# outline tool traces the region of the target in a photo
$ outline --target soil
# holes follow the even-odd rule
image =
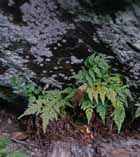
[[[135,157],[140,157],[140,132],[138,131],[133,131],[130,133],[124,134],[113,134],[113,133],[109,135],[107,133],[105,134],[99,135],[90,139],[90,141],[87,140],[82,132],[85,129],[89,134],[87,126],[83,126],[79,129],[72,130],[69,128],[71,130],[67,135],[66,132],[59,126],[62,124],[62,120],[57,122],[55,127],[58,127],[59,129],[54,128],[54,130],[49,132],[48,133],[47,135],[43,137],[43,140],[40,139],[39,136],[33,138],[33,135],[32,137],[26,132],[22,129],[21,128],[21,124],[17,119],[16,115],[15,115],[4,110],[0,110],[0,138],[4,137],[2,136],[7,136],[9,139],[9,144],[8,151],[19,151],[27,153],[29,156],[34,157],[64,157],[62,156],[69,157],[77,157],[71,155],[70,148],[75,148],[84,151],[82,150],[88,151],[86,150],[91,149],[89,154],[86,156],[83,154],[79,157]],[[67,128],[70,124],[66,122],[65,121],[65,125],[67,124]],[[51,128],[54,124],[52,123],[49,127]],[[70,132],[74,132],[71,135]],[[53,133],[55,133],[55,136],[53,136]]]

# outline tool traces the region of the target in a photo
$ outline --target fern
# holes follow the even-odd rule
[[[107,110],[107,106],[105,104],[99,103],[96,108],[96,112],[98,113],[102,120],[104,125],[105,125],[105,122]]]
[[[15,76],[11,78],[11,84],[15,93],[25,94],[23,95],[30,97],[37,95],[38,95],[40,94],[42,90],[41,87],[37,86],[36,84],[32,82],[27,82],[29,83],[25,82],[25,81],[22,77],[18,76]]]
[[[125,109],[123,103],[124,102],[118,101],[117,100],[113,114],[113,118],[116,125],[118,129],[118,132],[120,132],[122,125],[123,121],[124,123],[125,115]]]
[[[24,113],[19,117],[19,119],[25,116],[29,115],[33,115],[40,116],[41,120],[42,118],[42,123],[44,134],[46,131],[47,125],[48,125],[50,121],[57,120],[58,118],[59,117],[65,115],[65,110],[66,106],[67,106],[71,107],[71,103],[70,103],[75,93],[75,90],[71,88],[67,88],[63,90],[55,89],[57,90],[50,90],[46,91],[39,87],[34,83],[26,83],[22,78],[18,77],[13,77],[11,81],[12,84],[15,92],[19,92],[23,94],[29,98],[29,103],[28,107]]]
[[[73,77],[78,81],[76,82],[83,83],[87,83],[90,87],[98,78],[102,79],[106,79],[106,75],[108,74],[108,69],[109,71],[110,67],[107,62],[107,60],[105,56],[106,55],[97,55],[95,52],[94,54],[90,56],[86,59],[84,65],[86,66],[81,70],[80,70],[78,74],[75,76]]]
[[[92,118],[93,112],[94,107],[91,101],[87,99],[88,100],[83,101],[81,104],[81,109],[85,112],[88,122],[89,124],[91,119]]]
[[[18,118],[21,118],[25,116],[34,114],[41,117],[42,120],[43,130],[45,134],[46,130],[47,126],[50,121],[57,120],[59,116],[63,116],[65,113],[65,108],[66,106],[70,106],[70,104],[69,102],[73,95],[71,92],[72,92],[72,89],[70,87],[69,89],[61,90],[54,90],[44,91],[38,96],[33,95],[29,95],[29,105],[28,109]],[[34,92],[36,93],[35,90]]]
[[[76,76],[77,82],[79,82],[83,84],[86,84],[86,88],[84,89],[85,95],[84,99],[82,100],[80,105],[82,110],[86,113],[86,116],[89,123],[94,111],[98,113],[102,120],[105,125],[105,121],[108,107],[112,107],[113,105],[114,110],[113,115],[113,119],[118,129],[118,132],[120,132],[123,123],[125,118],[125,109],[128,105],[128,98],[132,99],[131,93],[129,89],[129,85],[123,83],[122,76],[118,74],[115,74],[111,73],[111,68],[108,64],[108,62],[105,56],[103,55],[97,55],[95,52],[93,55],[87,58],[84,64],[85,66]]]

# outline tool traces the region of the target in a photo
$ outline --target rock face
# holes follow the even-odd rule
[[[81,146],[77,144],[77,146],[74,142],[74,144],[70,143],[65,143],[58,141],[57,143],[56,141],[54,145],[53,143],[50,147],[50,150],[47,155],[49,157],[94,157],[95,155],[95,150],[93,148],[86,146]]]
[[[78,14],[76,21],[82,22],[87,22],[91,24],[94,30],[93,31],[92,38],[95,43],[101,43],[102,45],[106,45],[106,49],[108,47],[110,48],[112,52],[110,53],[115,54],[115,58],[122,64],[124,65],[124,67],[128,73],[129,77],[130,77],[135,80],[139,80],[140,76],[140,44],[140,3],[135,1],[131,2],[132,1],[120,1],[113,6],[113,3],[109,2],[108,0],[106,1],[102,0],[103,3],[97,5],[92,3],[91,5],[95,9],[93,9],[88,12],[83,11],[82,14]],[[86,32],[86,27],[85,30]]]
[[[75,28],[74,24],[66,19],[63,19],[61,11],[58,7],[57,1],[42,0],[38,1],[34,1],[30,0],[31,1],[25,2],[25,0],[23,4],[17,5],[14,1],[7,3],[1,4],[1,12],[0,19],[1,23],[0,28],[1,34],[0,38],[1,44],[0,49],[1,53],[1,57],[0,59],[1,63],[4,67],[8,67],[5,71],[1,70],[1,75],[0,79],[7,82],[11,75],[21,73],[28,78],[26,79],[35,78],[38,82],[42,82],[45,84],[47,84],[61,88],[64,81],[69,82],[69,77],[74,71],[73,66],[77,64],[81,64],[83,60],[76,57],[71,50],[64,54],[64,49],[60,47],[66,44],[67,40],[65,38],[65,34],[67,34],[69,30],[73,31]],[[13,23],[16,15],[11,12],[10,11],[10,15],[6,16],[3,14],[7,13],[5,8],[8,8],[10,10],[17,9],[22,15],[21,19],[22,19],[21,23]],[[59,54],[53,54],[57,52]]]
[[[119,138],[115,137],[114,139],[109,138],[107,139],[98,139],[95,141],[93,141],[94,145],[80,146],[79,144],[67,142],[62,142],[58,141],[56,142],[52,142],[52,143],[49,148],[48,151],[47,157],[133,157],[139,157],[140,152],[139,150],[140,144],[139,139],[136,139],[132,137],[127,138],[121,137]]]
[[[0,72],[0,80],[7,82],[11,76],[19,73],[27,77],[33,79],[46,85],[46,84],[60,88],[64,85],[72,85],[73,83],[69,77],[73,75],[80,67],[84,58],[90,54],[92,50],[107,54],[115,57],[115,63],[121,65],[121,71],[125,72],[126,76],[134,80],[139,80],[140,76],[140,21],[140,3],[136,1],[132,2],[127,0],[115,4],[115,6],[109,2],[102,1],[98,4],[96,0],[92,2],[90,0],[86,1],[77,1],[73,0],[69,1],[59,0],[32,0],[28,1],[24,0],[19,3],[19,2],[8,0],[10,1],[1,1],[0,6],[0,53],[0,61],[1,65]],[[17,21],[14,19],[21,19]]]
[[[133,3],[129,0],[120,1],[113,6],[112,2],[101,0],[100,2],[87,0],[76,1],[74,0],[67,1],[63,0],[28,0],[30,1],[22,0],[20,3],[15,0],[3,1],[0,4],[0,61],[1,65],[0,70],[0,82],[7,82],[11,76],[19,74],[23,75],[28,79],[32,79],[37,82],[60,88],[63,86],[71,86],[73,83],[70,77],[76,73],[80,68],[84,58],[91,54],[92,50],[103,53],[113,57],[113,65],[115,64],[121,67],[118,71],[125,73],[126,77],[138,81],[140,78],[140,32],[140,2],[135,0]]]
[[[47,0],[30,0],[29,2],[24,4],[21,6],[21,10],[23,14],[23,21],[28,25],[22,27],[24,36],[26,40],[30,43],[30,42],[35,45],[31,47],[31,53],[38,57],[38,56],[42,57],[42,56],[46,57],[50,57],[53,55],[48,46],[58,42],[59,41],[60,41],[67,32],[69,30],[74,29],[74,25],[73,24],[69,24],[68,22],[60,20],[61,15],[59,11],[58,10],[58,6],[55,1]]]
[[[101,157],[106,157],[104,156],[111,157],[139,157],[140,155],[140,153],[139,149],[140,145],[139,140],[132,137],[130,138],[122,138],[118,139],[120,138],[115,139],[112,141],[105,142],[105,143],[103,142],[99,144],[97,150],[98,148],[97,152],[98,150],[98,155]]]
[[[135,4],[132,4],[127,7],[126,7],[124,11],[120,11],[113,13],[113,17],[109,15],[101,16],[103,15],[97,15],[93,13],[88,20],[88,21],[92,22],[93,26],[95,25],[99,27],[96,27],[96,38],[97,38],[99,42],[103,43],[110,47],[118,60],[123,64],[127,66],[131,76],[134,79],[138,79],[140,78],[139,73],[140,75],[140,45],[140,22],[139,24],[140,16],[138,9],[139,11],[139,6]]]

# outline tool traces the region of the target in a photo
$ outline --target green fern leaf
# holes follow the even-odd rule
[[[90,75],[88,73],[85,78],[86,78],[87,83],[90,87],[91,85],[92,87],[93,81]]]
[[[120,132],[121,128],[125,118],[125,111],[124,107],[122,103],[118,101],[115,108],[115,109],[113,113],[113,117],[114,115],[113,119],[118,129],[118,132]]]
[[[95,72],[94,74],[93,70],[89,69],[89,71],[88,71],[91,78],[92,78],[93,82],[95,81]]]
[[[100,69],[96,66],[94,66],[93,69],[95,73],[97,76],[97,77],[101,78],[102,77],[101,74]]]
[[[106,87],[102,86],[100,86],[98,87],[98,91],[102,104],[104,105],[106,95],[107,91]]]
[[[93,101],[93,95],[92,90],[93,92],[92,88],[87,88],[87,91],[86,91],[90,100],[91,100],[92,103]]]
[[[91,108],[89,108],[85,111],[88,122],[88,124],[89,124],[93,114],[93,109]]]
[[[133,100],[133,98],[128,86],[123,90],[123,92],[126,96],[130,98],[130,100]]]
[[[107,108],[106,106],[101,104],[102,103],[99,103],[96,108],[97,113],[98,113],[101,118],[104,125],[105,125],[105,120],[106,116]]]
[[[108,100],[110,100],[113,106],[115,106],[116,102],[116,98],[117,94],[116,93],[112,88],[108,88],[106,96],[107,96]]]
[[[36,114],[37,116],[40,112],[41,114],[42,109],[41,111],[42,105],[38,105],[38,102],[30,104],[29,105],[29,106],[26,110],[22,115],[17,118],[20,119],[25,116],[30,115]]]
[[[98,105],[99,102],[99,100],[98,91],[95,89],[97,88],[90,89],[92,90],[93,97]]]
[[[138,103],[134,105],[137,107],[137,108],[134,114],[134,118],[132,119],[135,119],[139,117],[140,117],[140,103]]]
[[[41,114],[43,129],[44,133],[46,133],[46,129],[50,121],[57,120],[58,116],[58,114],[61,114],[58,112],[59,111],[55,109],[55,110],[51,108],[48,106],[44,107],[43,106],[42,114]]]
[[[89,100],[85,101],[84,100],[81,104],[81,109],[85,112],[87,120],[88,120],[88,122],[89,124],[92,117],[94,111],[94,107],[95,107],[91,101]]]

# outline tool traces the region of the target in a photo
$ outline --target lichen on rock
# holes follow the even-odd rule
[[[33,44],[33,45],[31,49],[31,53],[35,55],[36,57],[39,56],[51,57],[53,55],[49,48],[49,46],[55,43],[56,43],[63,38],[64,34],[66,34],[69,29],[74,29],[74,25],[67,22],[65,22],[62,20],[60,12],[58,11],[58,7],[55,1],[49,0],[30,0],[29,3],[25,3],[21,6],[21,10],[23,14],[23,20],[27,25],[22,27],[26,40]]]

